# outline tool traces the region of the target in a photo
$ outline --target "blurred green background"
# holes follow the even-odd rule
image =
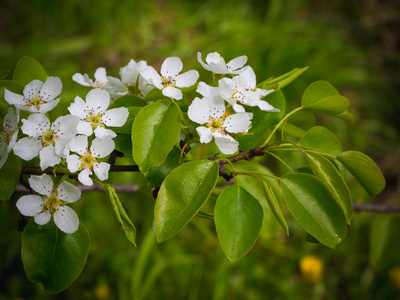
[[[371,200],[353,179],[349,182],[354,202],[369,202],[399,205],[400,127],[400,6],[398,1],[320,1],[314,0],[288,1],[276,0],[228,1],[216,0],[194,1],[173,0],[155,1],[94,1],[2,0],[0,4],[0,69],[13,70],[19,59],[25,55],[36,58],[52,76],[59,76],[63,83],[62,101],[57,111],[66,115],[66,108],[76,95],[84,96],[88,91],[71,80],[73,73],[87,73],[92,77],[97,67],[106,67],[108,75],[118,76],[119,68],[126,65],[130,59],[145,60],[157,69],[167,56],[178,56],[184,61],[184,70],[199,69],[201,78],[209,78],[196,59],[197,52],[206,53],[217,51],[227,60],[242,55],[247,55],[259,81],[285,73],[297,67],[310,66],[309,70],[283,91],[291,108],[299,106],[302,93],[309,84],[316,80],[326,80],[352,101],[350,112],[356,116],[356,124],[348,124],[330,117],[317,115],[317,123],[327,127],[339,137],[345,150],[359,150],[376,160],[387,180],[387,190]],[[119,184],[142,183],[137,193],[119,195],[137,228],[137,250],[126,240],[103,193],[97,192],[86,193],[73,207],[88,228],[91,238],[90,254],[83,273],[71,287],[59,295],[45,294],[41,286],[29,282],[25,276],[20,256],[20,232],[16,231],[19,213],[14,205],[20,194],[0,206],[0,279],[0,299],[395,299],[400,297],[399,258],[382,270],[373,270],[368,261],[370,223],[375,214],[366,212],[356,212],[347,237],[335,251],[306,241],[306,233],[290,219],[291,237],[286,237],[283,232],[274,230],[259,240],[249,255],[232,265],[226,259],[215,237],[215,231],[211,221],[196,218],[175,238],[157,245],[152,227],[154,199],[139,174],[113,174],[109,180]],[[323,264],[323,274],[313,283],[300,272],[299,261],[308,254],[316,255]],[[210,199],[208,206],[210,212],[216,199]],[[120,163],[130,163],[129,158]]]

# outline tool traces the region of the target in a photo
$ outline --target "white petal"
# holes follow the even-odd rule
[[[146,67],[142,68],[141,67],[140,73],[149,83],[159,89],[162,89],[163,87],[160,75],[157,72],[153,67],[149,66]]]
[[[234,71],[238,69],[243,67],[247,61],[247,56],[243,55],[245,56],[240,56],[231,60],[227,64],[231,71]]]
[[[70,147],[71,152],[75,152],[82,156],[83,155],[87,153],[88,149],[88,138],[85,136],[81,135],[74,138],[73,138],[69,144],[69,149]]]
[[[100,89],[93,89],[87,94],[86,99],[87,106],[89,110],[88,112],[91,112],[95,114],[99,113],[102,114],[106,111],[110,104],[110,96],[108,92],[104,90]]]
[[[227,132],[234,133],[246,132],[251,124],[251,120],[254,114],[250,113],[246,113],[244,112],[242,113],[233,114],[227,117],[224,122],[224,126]]]
[[[203,126],[199,126],[201,127],[197,127],[196,130],[198,133],[200,137],[200,142],[203,143],[207,143],[211,142],[212,138],[212,132],[210,128],[207,128]]]
[[[257,88],[256,90],[255,88],[255,93],[257,94],[260,99],[271,93],[275,91],[274,89],[266,90]]]
[[[30,99],[34,96],[38,95],[43,85],[43,82],[39,80],[33,80],[25,86],[23,93],[24,97],[28,99]]]
[[[188,109],[188,117],[193,121],[197,123],[202,124],[207,123],[211,117],[215,119],[219,119],[225,112],[225,105],[223,100],[219,97],[205,97],[202,99],[196,97],[191,104]]]
[[[122,82],[128,85],[136,86],[137,77],[139,76],[139,70],[136,62],[132,59],[131,59],[127,66],[120,68],[120,72],[119,72]]]
[[[92,179],[88,176],[92,175],[92,171],[90,169],[86,168],[80,172],[78,176],[78,180],[84,185],[88,186],[92,186],[93,184],[93,183]]]
[[[68,116],[62,116],[58,118],[53,122],[52,127],[52,128],[55,132],[58,138],[58,140],[56,140],[56,145],[58,141],[61,141],[66,142],[73,138],[77,133],[77,126],[79,122],[80,121],[78,116],[70,115],[66,115]]]
[[[39,154],[40,160],[40,166],[42,170],[44,170],[48,167],[50,166],[54,166],[60,163],[61,161],[61,156],[60,156],[55,153],[55,149],[54,146],[50,145],[49,146],[42,148],[42,149]]]
[[[109,76],[107,76],[107,77],[109,84],[106,88],[107,91],[122,95],[127,93],[127,91],[125,89],[125,84],[123,84],[121,80],[115,77]]]
[[[115,149],[115,145],[114,141],[108,138],[103,139],[95,138],[92,143],[91,148],[90,146],[90,151],[94,157],[98,158],[102,158],[108,155]]]
[[[66,181],[64,181],[59,185],[57,193],[58,194],[58,198],[66,202],[71,203],[72,203],[78,200],[81,196],[81,192],[79,188],[70,183]]]
[[[39,111],[35,106],[31,106],[30,108],[30,111],[34,112],[38,112],[42,114],[44,114],[48,112],[54,108],[59,102],[61,98],[60,98],[53,100],[49,102],[45,103],[40,106]]]
[[[46,174],[44,174],[40,176],[32,175],[28,180],[30,185],[33,190],[42,195],[48,196],[51,194],[53,187],[53,182],[50,176]]]
[[[94,164],[93,169],[95,173],[99,180],[103,181],[108,179],[108,172],[110,168],[110,164],[102,162],[97,162],[99,163]]]
[[[25,137],[17,141],[15,145],[14,146],[13,150],[16,155],[25,160],[30,160],[39,155],[39,151],[41,150],[42,146],[40,139],[36,138]]]
[[[246,112],[245,111],[245,109],[243,108],[244,107],[238,104],[234,104],[232,107],[236,113]]]
[[[210,69],[203,61],[201,57],[201,53],[199,51],[197,54],[197,58],[199,62],[202,66],[203,68],[209,71],[210,71]]]
[[[208,96],[216,96],[220,94],[220,90],[218,87],[214,87],[210,86],[203,82],[199,82],[198,86],[197,87],[196,92],[200,93],[201,95],[205,97]]]
[[[117,136],[115,132],[109,129],[105,129],[104,127],[98,126],[94,131],[96,139],[97,138],[102,139],[109,138],[109,139],[113,138]]]
[[[228,67],[224,64],[219,64],[211,62],[210,61],[209,66],[210,69],[213,73],[218,74],[226,74],[230,73],[230,71]]]
[[[235,153],[238,149],[238,147],[239,143],[230,136],[228,135],[224,135],[220,133],[216,132],[213,133],[213,134],[217,147],[220,149],[223,154],[230,155]]]
[[[211,52],[213,53],[209,53],[206,57],[206,61],[208,64],[213,63],[218,64],[225,65],[225,61],[223,57],[217,52]]]
[[[9,154],[14,147],[18,137],[18,131],[20,130],[17,130],[12,136],[9,143],[8,147],[7,148]]]
[[[94,76],[95,80],[99,82],[104,85],[107,84],[108,80],[106,74],[106,69],[102,67],[100,67],[96,69]]]
[[[80,167],[82,162],[78,156],[73,154],[74,155],[71,155],[67,156],[66,160],[68,168],[68,169],[71,173],[75,173],[79,168]]]
[[[176,57],[169,57],[164,60],[164,61],[161,67],[160,73],[164,78],[169,77],[175,78],[182,70],[183,68],[183,64],[180,58]]]
[[[108,126],[119,127],[124,125],[128,117],[129,113],[128,109],[124,107],[119,107],[121,108],[116,108],[108,110],[102,117],[102,122],[103,120],[104,124]]]
[[[275,108],[271,105],[265,101],[261,100],[258,102],[258,106],[261,110],[271,112],[280,112],[280,110],[276,108]]]
[[[4,97],[7,102],[12,105],[15,105],[20,106],[25,105],[24,98],[22,95],[17,94],[10,91],[5,88],[4,89]]]
[[[43,133],[50,129],[50,122],[48,118],[45,115],[41,114],[33,114],[28,117],[28,119],[24,119],[22,120],[23,124],[21,127],[22,132],[27,135],[31,137],[38,137],[43,135]]]
[[[250,66],[245,67],[239,76],[244,78],[246,81],[249,89],[255,89],[256,85],[256,76],[253,70]]]
[[[72,80],[84,86],[89,86],[87,87],[91,86],[90,81],[87,81],[87,77],[85,77],[81,74],[80,73],[76,73],[72,76]],[[85,75],[87,75],[86,73]]]
[[[71,234],[75,232],[79,227],[79,219],[75,211],[69,207],[67,206],[59,206],[54,214],[54,221],[57,227],[64,232],[68,234]]]
[[[81,119],[85,119],[88,116],[86,103],[85,103],[83,99],[78,96],[76,96],[74,101],[68,108],[69,112],[73,115],[79,116]]]
[[[233,95],[234,92],[232,79],[225,78],[221,78],[223,79],[219,80],[219,88],[221,95],[226,101],[232,105],[234,105],[236,102],[232,99]]]
[[[51,214],[49,210],[44,210],[46,211],[41,212],[38,214],[34,216],[34,221],[39,225],[43,225],[47,224],[50,220],[51,218]]]
[[[175,85],[180,88],[187,87],[189,87],[195,84],[197,81],[199,77],[199,75],[198,71],[194,70],[190,70],[178,76],[177,76]]]
[[[19,111],[17,108],[14,115],[14,111],[12,107],[10,107],[9,106],[8,111],[4,118],[3,122],[3,126],[4,128],[7,127],[9,131],[10,130],[14,131],[18,130],[19,115]],[[6,130],[7,129],[3,130],[6,131]]]
[[[179,89],[169,86],[162,90],[162,92],[164,96],[172,98],[176,100],[181,100],[183,96],[182,92]]]
[[[47,102],[51,101],[57,97],[61,92],[62,88],[62,84],[60,78],[56,77],[48,77],[46,81],[43,85],[41,89],[39,94],[44,101]]]
[[[79,121],[77,127],[77,134],[82,134],[86,136],[91,136],[93,133],[93,131],[91,123],[84,121]]]
[[[43,199],[39,196],[35,195],[25,195],[27,196],[23,196],[17,201],[16,205],[21,214],[25,215],[26,216],[34,216],[40,212],[42,210],[44,203]]]

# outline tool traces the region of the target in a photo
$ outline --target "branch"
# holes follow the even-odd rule
[[[379,213],[391,213],[400,212],[400,205],[398,206],[389,205],[371,204],[367,204],[353,203],[353,207],[354,211],[367,211]]]

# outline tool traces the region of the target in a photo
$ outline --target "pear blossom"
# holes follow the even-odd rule
[[[87,136],[78,136],[69,143],[69,150],[78,154],[79,155],[74,154],[70,155],[66,158],[67,166],[70,172],[74,173],[79,171],[78,180],[83,184],[89,186],[93,185],[93,181],[89,176],[95,173],[99,180],[103,181],[108,179],[108,172],[111,164],[97,161],[98,158],[103,158],[109,155],[115,148],[114,142],[108,138],[100,139],[95,137],[88,151],[88,140]]]
[[[179,88],[189,87],[195,84],[198,79],[199,75],[198,71],[194,70],[191,70],[179,75],[183,68],[183,64],[180,58],[176,57],[170,57],[166,58],[161,67],[160,76],[157,72],[153,67],[149,66],[140,68],[140,74],[152,85],[158,89],[162,90],[163,95],[174,99],[178,100],[182,99],[183,95]]]
[[[202,99],[196,97],[189,107],[188,110],[188,117],[193,121],[200,124],[204,124],[206,126],[199,126],[196,129],[200,137],[200,143],[209,143],[214,138],[216,144],[223,154],[229,155],[235,153],[238,149],[239,143],[227,133],[246,133],[251,125],[252,113],[242,112],[229,115],[226,110],[224,102],[220,101],[219,97],[205,97]]]
[[[34,80],[25,86],[23,93],[23,96],[12,92],[6,89],[4,95],[5,99],[9,104],[14,105],[19,109],[29,111],[35,113],[40,113],[45,114],[56,106],[60,100],[60,98],[54,99],[61,93],[62,85],[60,78],[56,77],[48,77],[44,83],[39,80]]]
[[[271,93],[275,91],[273,89],[267,90],[256,88],[256,77],[254,72],[252,68],[247,66],[243,72],[236,76],[231,79],[227,78],[222,78],[219,82],[219,86],[221,95],[227,102],[231,104],[236,112],[244,112],[245,110],[241,104],[251,106],[258,106],[261,110],[271,112],[279,112],[280,110],[275,108],[265,101],[260,99]]]
[[[119,97],[128,93],[125,88],[125,85],[121,81],[121,80],[115,77],[109,76],[106,75],[106,69],[100,66],[95,72],[94,76],[94,80],[90,79],[88,74],[75,73],[72,78],[72,80],[84,86],[103,89],[110,93],[111,99],[115,99]]]
[[[117,136],[112,130],[104,128],[107,126],[118,127],[124,125],[127,119],[129,112],[127,108],[121,107],[107,110],[110,104],[110,96],[106,91],[99,89],[93,89],[86,95],[86,102],[78,96],[76,97],[74,102],[68,108],[71,114],[79,117],[80,119],[77,128],[78,134],[83,134],[89,136],[94,132],[96,137],[101,138],[112,138]]]
[[[23,124],[21,128],[22,132],[29,136],[18,140],[14,147],[14,153],[18,156],[25,160],[30,160],[39,155],[40,159],[40,166],[43,171],[50,166],[54,166],[61,162],[61,157],[65,157],[63,152],[65,147],[77,133],[77,126],[79,121],[79,117],[70,115],[59,117],[51,124],[48,118],[42,114],[33,114],[28,117],[28,119],[22,119]]]
[[[21,214],[30,217],[34,217],[35,222],[40,225],[46,225],[52,217],[56,226],[64,232],[70,234],[75,232],[79,226],[79,219],[75,211],[66,205],[75,202],[81,197],[81,191],[77,187],[66,181],[61,182],[55,189],[51,178],[48,174],[44,174],[40,176],[32,175],[29,179],[29,183],[32,189],[40,195],[29,195],[23,196],[17,201],[16,205]]]
[[[129,89],[131,87],[135,87],[139,92],[142,96],[146,96],[154,87],[142,76],[140,76],[140,70],[148,67],[147,62],[143,60],[136,62],[135,60],[131,59],[128,64],[124,67],[120,68],[120,74],[122,83],[125,85],[125,89]]]
[[[203,66],[203,68],[216,74],[239,74],[244,69],[240,69],[247,63],[247,56],[243,55],[233,59],[226,64],[223,57],[219,53],[215,52],[209,53],[206,57],[206,63],[202,60],[200,51],[197,55],[198,62]]]
[[[3,123],[3,129],[0,133],[0,167],[1,169],[7,159],[9,154],[13,148],[17,140],[19,128],[18,129],[19,115],[19,111],[17,108],[14,114],[14,109],[10,107],[7,113],[4,118]]]

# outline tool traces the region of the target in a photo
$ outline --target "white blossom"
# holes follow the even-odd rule
[[[66,181],[63,181],[57,188],[53,190],[53,182],[50,176],[46,174],[39,176],[32,175],[29,179],[29,183],[32,189],[40,195],[29,195],[23,196],[17,201],[16,205],[22,215],[33,217],[35,222],[40,225],[46,225],[52,217],[57,227],[64,232],[70,234],[75,232],[79,226],[79,219],[75,211],[66,205],[77,201],[81,196],[81,191],[77,187]]]
[[[191,70],[179,75],[183,68],[183,64],[180,58],[176,57],[168,57],[163,63],[161,67],[160,76],[157,72],[153,67],[149,66],[140,68],[140,74],[152,85],[158,89],[162,90],[163,95],[174,99],[178,100],[182,99],[183,95],[179,88],[189,87],[195,84],[199,76],[199,72],[195,70]]]
[[[25,110],[36,113],[46,113],[52,109],[57,105],[61,98],[55,99],[61,92],[62,86],[61,80],[57,77],[48,77],[44,83],[39,80],[34,80],[25,86],[23,93],[23,96],[10,91],[5,88],[5,92],[4,96],[6,101],[11,105],[15,105],[18,109]]]
[[[188,117],[193,121],[200,124],[204,124],[204,126],[199,126],[196,129],[200,137],[200,143],[209,143],[214,138],[216,144],[223,154],[229,155],[235,153],[238,149],[239,143],[227,133],[246,133],[251,125],[252,113],[242,112],[230,115],[226,112],[225,103],[217,96],[213,97],[195,98],[188,109]]]
[[[18,129],[19,115],[19,111],[17,108],[14,115],[14,110],[10,107],[7,114],[5,116],[3,122],[3,129],[0,133],[0,168],[2,168],[8,157],[8,155],[14,147],[17,140],[19,128]]]
[[[123,126],[127,119],[129,112],[127,108],[123,107],[107,110],[110,104],[110,96],[106,91],[99,89],[93,89],[86,95],[86,102],[78,96],[76,97],[74,102],[68,108],[71,114],[79,117],[80,119],[77,129],[78,134],[83,134],[89,136],[94,132],[96,137],[101,138],[112,138],[117,135],[111,130],[105,128],[106,126],[117,127]]]
[[[109,76],[106,75],[106,69],[100,66],[95,72],[94,76],[94,80],[90,78],[88,74],[75,73],[72,78],[72,80],[84,86],[95,88],[99,88],[108,91],[112,99],[115,99],[119,97],[128,93],[129,92],[125,89],[125,85],[121,81],[121,80],[115,77]]]
[[[68,168],[71,173],[79,172],[78,179],[82,184],[89,186],[93,185],[93,181],[89,176],[95,173],[99,180],[103,181],[108,179],[108,172],[111,164],[97,161],[98,158],[103,158],[109,155],[115,148],[114,142],[108,138],[100,139],[96,137],[88,150],[88,138],[85,136],[78,136],[72,140],[68,146],[71,151],[78,154],[69,155],[66,159]]]
[[[197,58],[200,64],[207,70],[212,72],[216,74],[238,74],[244,69],[240,69],[247,63],[247,56],[241,56],[237,57],[226,63],[223,57],[219,53],[215,52],[209,53],[206,57],[206,63],[204,63],[201,57],[201,53],[198,51]]]
[[[33,114],[28,117],[28,119],[22,119],[23,124],[21,128],[22,132],[29,136],[18,140],[14,147],[14,153],[18,156],[25,160],[30,160],[39,155],[40,159],[40,167],[43,170],[50,166],[54,166],[61,162],[61,157],[65,156],[63,153],[65,147],[77,133],[77,127],[79,120],[79,117],[70,115],[58,117],[51,125],[48,118],[42,114]]]
[[[243,72],[236,76],[231,79],[227,78],[222,78],[219,82],[219,86],[221,95],[226,101],[232,105],[233,109],[237,112],[244,112],[245,110],[241,104],[251,106],[258,106],[261,110],[271,112],[279,112],[280,110],[275,108],[265,101],[260,99],[271,93],[275,90],[267,90],[256,88],[256,77],[254,72],[252,68],[248,66],[243,71]]]
[[[146,96],[154,87],[142,76],[140,74],[140,70],[148,67],[147,62],[142,60],[136,63],[136,60],[131,59],[128,64],[124,67],[120,68],[120,74],[122,83],[125,85],[125,89],[132,87],[136,88],[142,96]]]

